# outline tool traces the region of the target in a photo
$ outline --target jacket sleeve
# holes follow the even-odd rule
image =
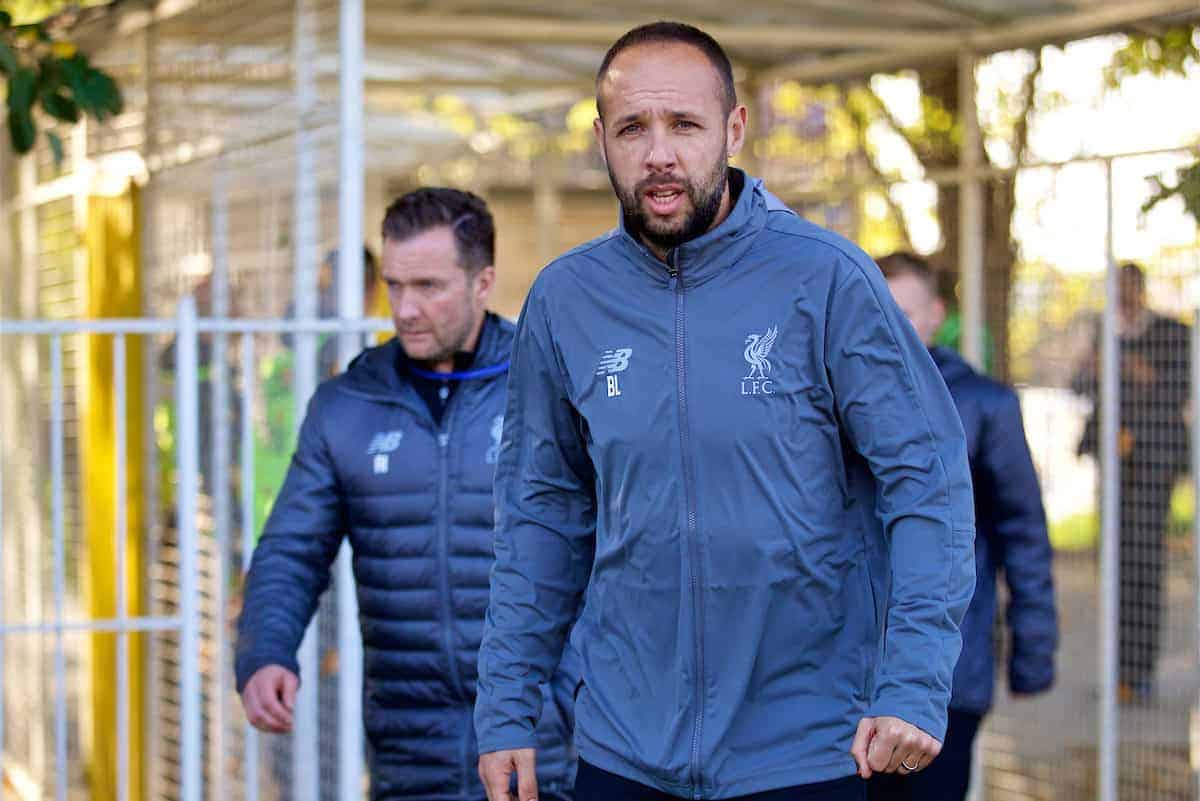
[[[953,671],[961,648],[960,624],[974,590],[974,510],[965,439],[960,420],[940,373],[909,323],[900,314],[877,267],[864,256],[852,262],[828,303],[825,350],[826,365],[841,422],[852,446],[865,458],[876,482],[876,507],[889,555],[891,580],[880,660],[876,665],[874,697],[869,705],[869,716],[897,716],[940,740],[944,738]]]
[[[595,519],[594,471],[582,437],[580,417],[567,397],[565,376],[552,339],[539,280],[532,289],[519,319],[510,371],[504,429],[495,483],[496,521],[490,600],[480,652],[475,719],[479,753],[535,746],[534,727],[541,714],[540,683],[549,681],[562,657],[568,628],[575,620],[590,573],[594,551]]]
[[[330,452],[323,431],[323,412],[320,389],[309,405],[284,483],[257,543],[245,582],[243,606],[238,622],[235,670],[238,693],[257,670],[273,663],[300,674],[296,653],[321,594],[330,582],[330,567],[337,554],[344,531],[343,502]]]
[[[1053,684],[1055,673],[1054,657],[1058,635],[1052,572],[1052,556],[1039,482],[1025,436],[1018,397],[1010,390],[1002,389],[991,404],[984,427],[976,474],[981,484],[979,495],[981,506],[986,503],[988,516],[994,523],[995,545],[1009,590],[1007,619],[1012,638],[1012,645],[1008,676],[1011,690],[1018,693],[1036,693],[1047,689]]]

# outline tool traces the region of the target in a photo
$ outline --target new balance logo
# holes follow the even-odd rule
[[[632,349],[628,348],[623,348],[619,349],[610,349],[604,351],[596,371],[596,375],[613,374],[623,372],[628,368],[630,358],[632,354]]]
[[[368,455],[383,454],[389,453],[396,450],[399,446],[403,438],[403,432],[399,430],[379,432],[374,435],[368,447],[367,451]]]
[[[619,397],[621,393],[618,374],[628,369],[632,348],[607,349],[603,353],[595,374],[606,376],[607,392],[608,397]]]
[[[374,435],[367,449],[367,455],[373,457],[373,472],[377,475],[386,474],[390,467],[390,459],[389,454],[398,448],[403,438],[403,432],[399,430],[378,432]]]

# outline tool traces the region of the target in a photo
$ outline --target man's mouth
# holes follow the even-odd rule
[[[644,195],[652,213],[658,216],[670,216],[677,212],[682,204],[685,194],[682,188],[673,186],[659,186],[645,191]]]

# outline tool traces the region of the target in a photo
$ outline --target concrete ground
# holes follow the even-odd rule
[[[1049,694],[1032,699],[1012,700],[1004,687],[998,688],[997,702],[982,735],[985,769],[981,801],[1096,801],[1096,753],[1099,724],[1099,573],[1094,553],[1061,556],[1055,565],[1061,630],[1057,685]],[[1172,550],[1162,656],[1158,668],[1155,695],[1144,703],[1119,706],[1119,801],[1194,801],[1197,797],[1197,776],[1189,763],[1189,733],[1200,688],[1197,654],[1196,586],[1190,547]]]

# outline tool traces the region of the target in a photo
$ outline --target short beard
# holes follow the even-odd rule
[[[450,341],[441,346],[437,351],[417,361],[422,364],[433,365],[447,361],[453,361],[458,353],[465,351],[468,346],[468,341],[474,329],[477,312],[469,294],[467,301],[463,325],[458,331],[452,333]],[[475,342],[476,350],[479,342]]]
[[[677,231],[654,231],[649,228],[649,217],[641,208],[639,200],[645,191],[659,181],[648,179],[641,182],[629,193],[625,193],[618,184],[612,169],[608,169],[610,180],[620,202],[625,229],[633,236],[638,237],[663,250],[669,250],[704,234],[710,229],[718,214],[727,184],[728,159],[723,156],[717,163],[715,169],[708,177],[713,188],[707,195],[701,195],[693,182],[689,181],[684,182],[684,189],[693,206],[693,210]]]

